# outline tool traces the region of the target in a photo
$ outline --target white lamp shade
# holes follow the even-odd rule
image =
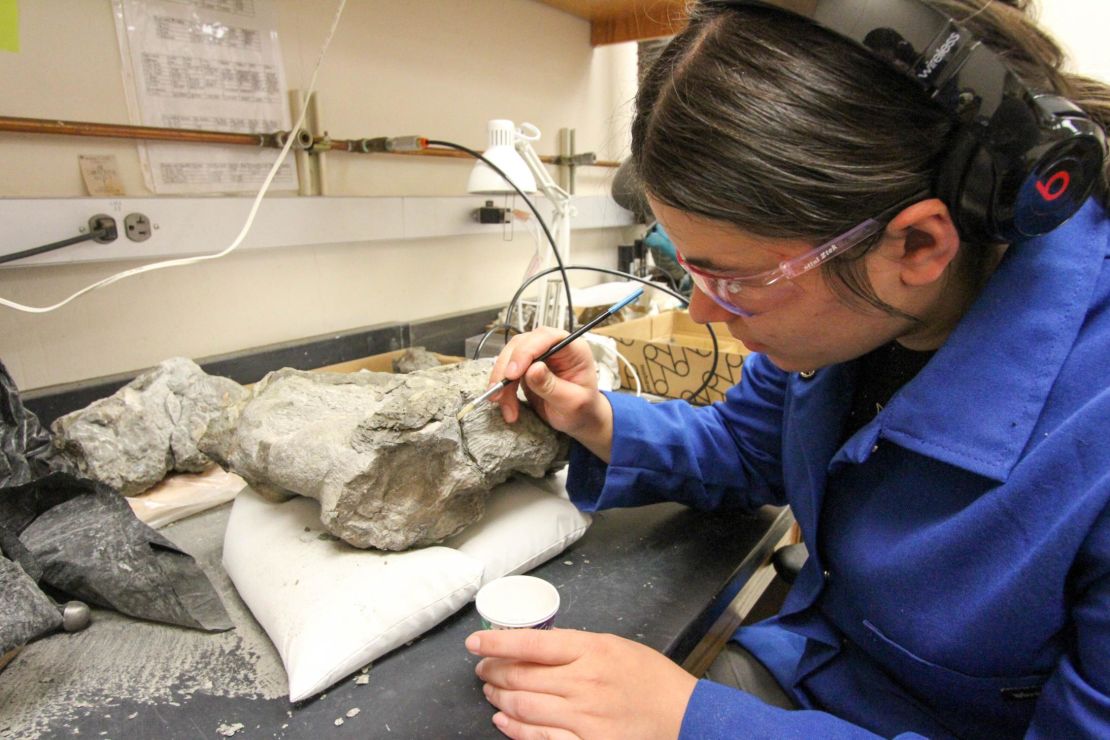
[[[516,133],[513,122],[505,119],[494,119],[489,122],[488,127],[489,146],[482,155],[503,171],[521,191],[528,193],[537,191],[535,179],[524,160],[516,150],[514,145]],[[516,192],[512,186],[507,183],[504,178],[481,161],[477,161],[471,172],[467,188],[468,192],[476,194],[499,194]]]

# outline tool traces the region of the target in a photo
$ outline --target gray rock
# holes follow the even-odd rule
[[[55,445],[75,464],[82,475],[106,484],[126,495],[138,494],[162,480],[168,472],[199,472],[212,463],[196,446],[211,419],[246,395],[246,389],[229,379],[206,374],[188,358],[171,358],[137,377],[110,397],[94,402],[84,409],[60,417],[51,426]]]
[[[322,523],[328,531],[354,546],[398,550],[437,543],[481,517],[489,490],[516,472],[541,477],[565,451],[566,440],[525,408],[518,423],[506,425],[495,407],[482,406],[458,422],[454,417],[464,402],[486,388],[492,359],[437,367],[405,375],[365,372],[350,374],[311,373],[287,369],[272,373],[253,387],[250,396],[211,423],[200,449],[269,497],[307,496],[320,501]]]
[[[62,623],[61,613],[38,587],[33,579],[19,565],[0,554],[0,657],[42,635],[57,629]],[[0,669],[4,663],[0,659]]]
[[[394,373],[407,374],[420,370],[434,368],[440,366],[441,362],[435,354],[428,351],[423,347],[413,347],[408,349],[401,355],[392,361],[392,368]]]

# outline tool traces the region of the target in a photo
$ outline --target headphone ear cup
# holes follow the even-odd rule
[[[1069,219],[1085,202],[1102,177],[1106,149],[1105,132],[1070,101],[1055,96],[1040,96],[1035,102],[1036,109],[1015,98],[1004,100],[989,123],[979,120],[961,125],[938,172],[937,195],[948,205],[962,236],[969,241],[1013,242],[1048,233]]]
[[[990,208],[994,173],[990,155],[985,149],[982,140],[983,126],[975,121],[960,125],[954,134],[938,170],[936,194],[947,206],[963,238],[977,240],[989,238]]]

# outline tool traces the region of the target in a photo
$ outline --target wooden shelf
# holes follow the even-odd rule
[[[682,29],[686,21],[685,7],[687,0],[538,0],[546,4],[590,21],[591,27],[591,45],[596,46],[622,42],[658,38],[673,35]]]

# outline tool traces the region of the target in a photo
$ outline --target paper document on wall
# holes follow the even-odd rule
[[[272,0],[113,0],[131,122],[147,126],[253,133],[270,133],[291,128],[284,73]],[[256,192],[279,152],[232,145],[150,143],[139,146],[147,186],[156,193]],[[291,157],[280,169],[272,189],[296,189],[296,174]]]

